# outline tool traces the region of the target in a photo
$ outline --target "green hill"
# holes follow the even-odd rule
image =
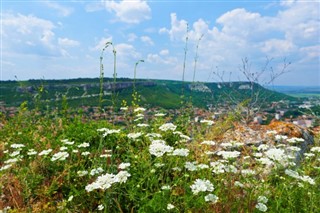
[[[251,97],[256,97],[260,100],[267,101],[293,100],[295,98],[280,93],[269,90],[257,84],[252,85],[247,82],[211,83],[172,81],[168,80],[144,80],[140,79],[136,81],[136,89],[141,97],[140,105],[156,106],[166,108],[178,108],[181,104],[181,95],[184,94],[184,100],[192,102],[194,106],[205,108],[209,105],[221,105],[225,104],[232,105],[238,103]],[[32,108],[37,102],[52,106],[60,106],[63,99],[66,100],[71,107],[87,106],[98,106],[99,102],[99,94],[100,88],[99,79],[79,78],[80,79],[58,80],[44,80],[12,81],[0,81],[0,101],[7,106],[17,106],[26,101]],[[132,101],[133,83],[132,79],[120,78],[115,85],[115,90],[117,105],[121,105],[122,100],[126,100],[128,104]],[[103,86],[104,96],[104,105],[112,105],[113,86],[112,79],[105,78]]]

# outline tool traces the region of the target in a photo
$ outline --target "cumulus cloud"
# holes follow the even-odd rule
[[[165,56],[163,55],[168,55],[169,54],[169,50],[168,49],[164,49],[160,51],[159,54]]]
[[[67,46],[74,47],[79,45],[80,43],[78,41],[66,38],[58,38],[58,44],[62,46]]]
[[[129,33],[127,37],[129,39],[126,41],[130,42],[133,42],[138,38],[136,34],[132,33]]]
[[[61,5],[56,2],[44,1],[43,3],[48,7],[56,11],[59,16],[61,16],[65,17],[70,15],[73,11],[73,9],[69,7],[66,7]]]
[[[150,37],[146,36],[141,36],[140,38],[142,42],[148,45],[152,45],[150,46],[154,45],[154,43]]]
[[[123,22],[131,24],[137,24],[145,20],[147,20],[151,18],[151,9],[147,3],[146,1],[141,0],[131,1],[127,1],[123,0],[118,2],[111,0],[113,1],[104,1],[105,7],[109,12],[113,12],[117,18],[117,20]]]
[[[90,50],[95,51],[100,51],[104,48],[106,43],[108,42],[112,42],[112,38],[111,36],[109,37],[104,37],[99,40],[95,46],[90,48]]]

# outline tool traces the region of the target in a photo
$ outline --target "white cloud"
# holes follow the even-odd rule
[[[160,51],[159,54],[165,56],[163,55],[168,55],[169,54],[169,50],[168,49],[164,49]]]
[[[261,49],[262,51],[268,55],[272,55],[274,57],[283,57],[285,56],[294,50],[295,50],[295,45],[291,42],[287,40],[274,39],[270,39],[270,40],[265,41]]]
[[[65,38],[58,38],[58,44],[62,46],[67,46],[74,47],[79,45],[80,43],[77,41],[71,39]]]
[[[139,59],[141,58],[141,54],[138,52],[136,50],[134,46],[129,44],[124,43],[120,43],[120,44],[115,45],[115,48],[117,52],[117,56],[122,57],[126,57],[130,58]]]
[[[90,48],[91,51],[102,51],[102,49],[106,46],[104,45],[108,42],[112,42],[112,38],[111,36],[109,37],[105,37],[100,39],[94,47]]]
[[[141,36],[140,38],[142,42],[143,42],[148,45],[152,45],[150,46],[154,45],[154,43],[150,37],[146,36]]]
[[[73,11],[73,9],[69,7],[66,7],[61,5],[56,2],[44,1],[43,3],[48,7],[57,11],[58,15],[61,16],[65,17],[70,15]]]
[[[128,37],[128,41],[127,39],[128,42],[133,42],[138,38],[136,34],[132,33],[129,33],[127,37]]]
[[[141,0],[131,1],[127,1],[123,0],[119,2],[113,1],[114,0],[110,1],[104,1],[105,6],[108,11],[110,12],[114,12],[118,20],[122,22],[133,24],[137,24],[141,22],[142,21],[147,20],[151,18],[151,9],[147,3],[146,1]]]
[[[160,34],[166,33],[169,34],[170,38],[172,41],[177,40],[185,39],[185,37],[187,30],[187,21],[183,20],[178,21],[176,13],[171,13],[171,29],[161,28],[159,31]]]

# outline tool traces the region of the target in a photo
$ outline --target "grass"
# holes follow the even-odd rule
[[[267,212],[320,212],[320,195],[319,191],[320,179],[320,148],[314,148],[297,168],[290,159],[291,153],[287,150],[299,147],[298,143],[290,146],[286,143],[265,144],[259,147],[245,145],[245,141],[239,141],[228,146],[224,143],[211,141],[222,127],[230,128],[230,122],[234,122],[234,118],[225,119],[211,126],[201,122],[195,123],[177,118],[165,111],[146,111],[142,108],[131,108],[121,113],[125,121],[116,125],[103,120],[92,120],[77,112],[60,113],[56,111],[43,113],[21,107],[19,113],[12,118],[1,118],[5,126],[1,129],[0,162],[0,192],[1,196],[0,209],[10,208],[9,212],[186,212],[260,212],[267,208]],[[316,138],[314,147],[319,147],[319,138]],[[265,162],[271,165],[266,167]]]

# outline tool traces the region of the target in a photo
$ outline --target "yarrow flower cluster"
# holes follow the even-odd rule
[[[56,153],[52,156],[51,161],[57,161],[57,160],[61,161],[66,160],[66,159],[69,155],[69,153],[67,152],[60,152]]]
[[[214,146],[216,143],[213,141],[204,141],[200,143],[204,145],[209,145]]]
[[[228,159],[235,158],[239,157],[241,153],[238,151],[219,151],[217,154],[217,155],[222,156],[223,159]]]
[[[173,151],[171,155],[176,156],[184,156],[185,157],[189,155],[189,150],[184,148],[180,148],[182,149],[176,149]]]
[[[214,190],[214,186],[213,185],[209,180],[203,179],[196,179],[194,183],[190,187],[193,193],[193,194],[197,195],[200,192],[205,192],[207,191],[212,192]]]
[[[208,125],[209,126],[213,125],[214,123],[214,121],[210,120],[203,119],[205,120],[201,120],[200,123],[203,123]]]
[[[205,201],[207,202],[216,203],[218,200],[219,199],[216,195],[212,194],[209,194],[205,196]]]
[[[165,141],[161,140],[154,140],[149,147],[149,151],[151,155],[153,155],[157,157],[160,157],[164,155],[164,154],[169,152],[169,153],[173,151],[173,147],[172,147],[168,145],[166,145]]]
[[[175,124],[169,123],[167,123],[162,125],[158,128],[162,131],[169,131],[167,130],[175,131],[175,130],[177,126],[173,125]]]
[[[300,176],[298,172],[288,169],[285,170],[285,174],[287,174],[287,175],[299,180],[306,182],[307,182],[312,185],[315,185],[315,181],[310,177],[305,175],[304,176]]]
[[[130,167],[131,164],[129,163],[122,163],[120,164],[119,164],[118,168],[121,169],[125,169],[129,167]]]
[[[137,133],[130,133],[126,136],[129,138],[134,140],[138,138],[143,134],[139,132]]]
[[[47,149],[49,150],[44,150],[39,153],[38,155],[40,156],[45,155],[43,156],[50,154],[48,153],[52,152],[52,149]]]

